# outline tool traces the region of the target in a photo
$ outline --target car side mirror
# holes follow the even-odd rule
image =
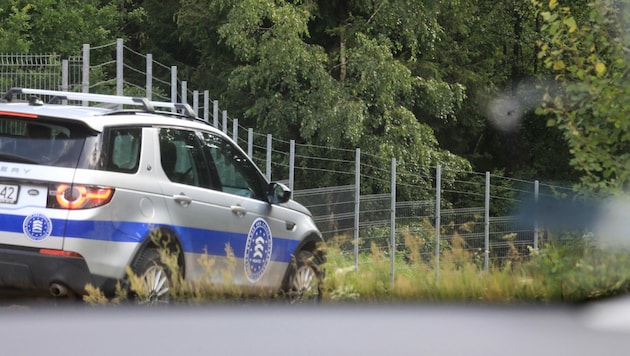
[[[277,204],[284,203],[290,200],[292,192],[287,186],[281,183],[274,182],[269,184],[267,197],[269,204]]]

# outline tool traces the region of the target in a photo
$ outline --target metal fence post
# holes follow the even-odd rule
[[[177,103],[177,66],[171,66],[171,102],[173,103]]]
[[[204,90],[204,94],[203,111],[203,120],[209,123],[209,90]]]
[[[63,59],[62,62],[62,79],[61,90],[64,91],[68,91],[69,77],[69,62],[67,59]]]
[[[213,100],[213,126],[216,128],[218,128],[219,124],[219,117],[218,119],[219,111],[219,105],[218,100]]]
[[[436,282],[439,281],[440,255],[440,233],[441,225],[440,227],[441,220],[440,216],[441,194],[441,165],[438,164],[436,168],[436,190],[435,213],[435,232],[436,236],[435,255],[435,274]]]
[[[235,142],[236,142],[238,146],[238,133],[239,123],[237,118],[233,119],[233,124],[232,137],[234,141]]]
[[[534,225],[534,250],[537,251],[539,247],[538,223],[538,221],[537,214],[535,214]],[[535,206],[537,206],[539,197],[539,181],[535,179],[534,186],[534,196]]]
[[[355,271],[358,271],[359,245],[359,229],[360,197],[360,148],[356,148],[355,161],[355,192],[354,225],[354,263]]]
[[[63,59],[65,60],[62,60],[62,79],[61,90],[64,91],[68,91],[69,87],[69,62],[67,59]],[[62,100],[62,104],[67,104],[67,100]]]
[[[271,134],[267,134],[267,138],[266,157],[266,177],[270,182],[272,178],[271,165],[272,156],[271,158],[272,150],[272,136]]]
[[[123,71],[124,66],[123,57],[123,40],[119,38],[116,41],[116,93],[119,97],[123,95],[123,82],[124,84]],[[119,106],[122,107],[122,105]]]
[[[486,172],[485,189],[485,205],[484,209],[485,213],[484,220],[484,270],[488,271],[489,265],[489,235],[490,219],[489,215],[490,205],[490,172]]]
[[[252,159],[253,159],[253,130],[252,128],[248,128],[248,138],[247,153],[249,158]]]
[[[294,178],[295,156],[295,140],[290,140],[289,164],[289,189],[294,192]]]
[[[89,85],[90,79],[89,81],[90,71],[90,44],[83,44],[82,59],[83,63],[82,64],[82,93],[89,93]],[[82,106],[88,106],[88,102],[83,100]]]
[[[187,102],[187,81],[182,81],[181,84],[181,103],[186,104]]]
[[[228,119],[227,112],[228,111],[224,110],[222,112],[222,120],[223,124],[222,131],[227,134],[228,130]]]
[[[148,100],[152,100],[152,91],[153,69],[153,58],[152,54],[147,54],[146,57],[146,86],[145,90],[146,92],[146,96]]]
[[[196,115],[198,116],[199,108],[199,94],[198,90],[194,90],[193,93],[193,109]]]
[[[396,227],[395,229],[396,215],[396,159],[392,157],[391,168],[391,190],[390,213],[390,240],[391,244],[390,255],[390,282],[393,287],[395,280],[395,268],[396,246],[395,235]]]

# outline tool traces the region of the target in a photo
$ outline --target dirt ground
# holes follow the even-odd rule
[[[47,308],[59,306],[74,305],[83,305],[82,299],[65,297],[54,297],[45,293],[24,291],[12,289],[0,288],[0,310],[6,311],[17,310],[15,311],[25,310],[42,307]]]

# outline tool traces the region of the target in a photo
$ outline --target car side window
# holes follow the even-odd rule
[[[203,155],[201,145],[194,131],[170,128],[161,128],[159,134],[161,165],[168,178],[173,182],[207,188],[213,188],[207,164]]]
[[[221,190],[228,193],[255,199],[264,200],[266,193],[267,182],[249,159],[230,143],[219,136],[204,132],[202,134],[204,146],[204,150],[210,162],[214,167],[217,175],[220,182]]]
[[[138,171],[140,156],[140,150],[142,134],[142,129],[137,127],[131,128],[126,127],[124,128],[111,128],[106,136],[107,140],[108,153],[107,155],[108,159],[106,165],[106,170],[111,171],[127,173],[134,173]]]

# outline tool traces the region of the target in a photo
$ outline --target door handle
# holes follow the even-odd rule
[[[230,207],[233,213],[240,217],[242,217],[246,215],[247,211],[246,209],[239,205],[234,205]]]
[[[174,201],[178,203],[180,206],[184,207],[188,207],[192,202],[192,198],[185,196],[187,195],[182,194],[180,195],[174,195],[173,197]]]

